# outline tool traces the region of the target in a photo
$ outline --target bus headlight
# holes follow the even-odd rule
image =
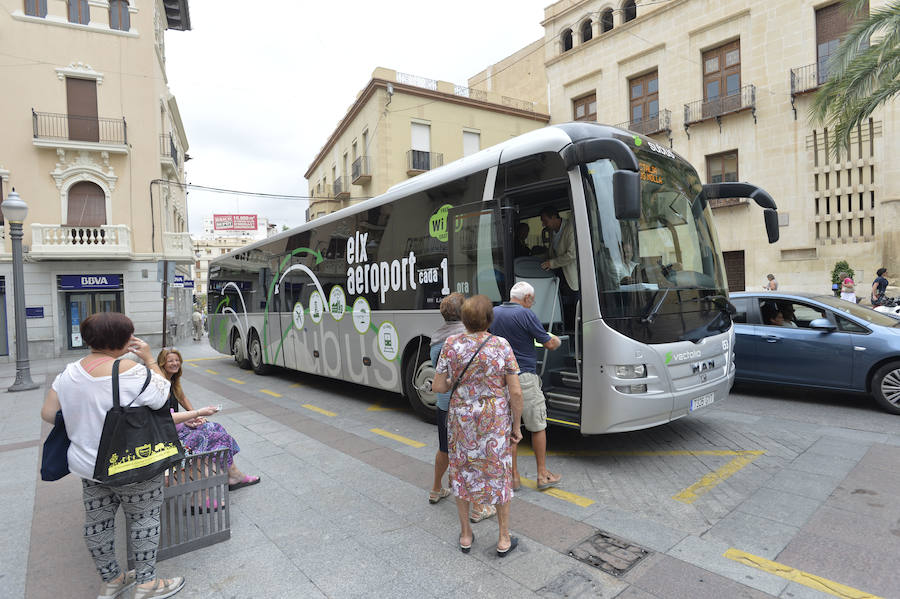
[[[630,365],[618,365],[614,366],[615,377],[622,379],[629,379],[644,378],[646,375],[646,364],[632,364]]]

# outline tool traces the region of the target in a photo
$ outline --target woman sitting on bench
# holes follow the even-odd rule
[[[176,425],[177,432],[186,452],[195,453],[228,449],[228,479],[230,491],[259,483],[260,477],[246,475],[238,469],[234,462],[234,455],[240,451],[238,444],[226,431],[222,425],[208,421],[202,417],[197,417]],[[177,349],[162,349],[158,355],[157,362],[163,374],[171,382],[168,405],[176,413],[181,406],[186,410],[193,410],[191,403],[186,397],[180,383],[183,359]]]

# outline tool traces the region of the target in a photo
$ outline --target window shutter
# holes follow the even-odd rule
[[[72,186],[68,191],[67,226],[85,226],[89,227],[106,225],[106,199],[103,190],[93,182],[83,181]]]

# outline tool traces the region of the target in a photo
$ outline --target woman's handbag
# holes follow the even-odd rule
[[[154,410],[146,406],[124,407],[120,406],[118,373],[120,360],[115,360],[112,371],[113,406],[107,413],[98,450],[94,474],[94,479],[107,485],[118,486],[148,480],[162,472],[171,465],[184,459],[184,451],[177,434],[173,420],[167,406]],[[149,382],[151,376],[149,368],[142,392]]]
[[[62,412],[58,410],[55,416],[54,426],[43,445],[41,468],[41,480],[46,481],[56,481],[70,473],[67,458],[67,452],[70,445],[70,441],[66,430]]]

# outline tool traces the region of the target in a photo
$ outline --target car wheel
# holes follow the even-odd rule
[[[237,334],[233,335],[231,351],[237,365],[243,369],[250,369],[251,365],[250,361],[247,358],[243,341],[241,336]]]
[[[270,370],[269,365],[265,364],[260,340],[257,334],[254,331],[251,335],[251,338],[249,352],[249,357],[252,368],[256,374],[261,375],[269,374]]]
[[[872,391],[872,395],[881,408],[893,414],[900,414],[900,362],[890,362],[877,370],[873,376],[871,385]]]
[[[427,347],[422,347],[418,354],[410,357],[405,370],[405,378],[408,390],[407,395],[411,406],[416,413],[424,420],[432,423],[436,422],[436,393],[430,390],[430,382],[434,377],[434,370]]]

